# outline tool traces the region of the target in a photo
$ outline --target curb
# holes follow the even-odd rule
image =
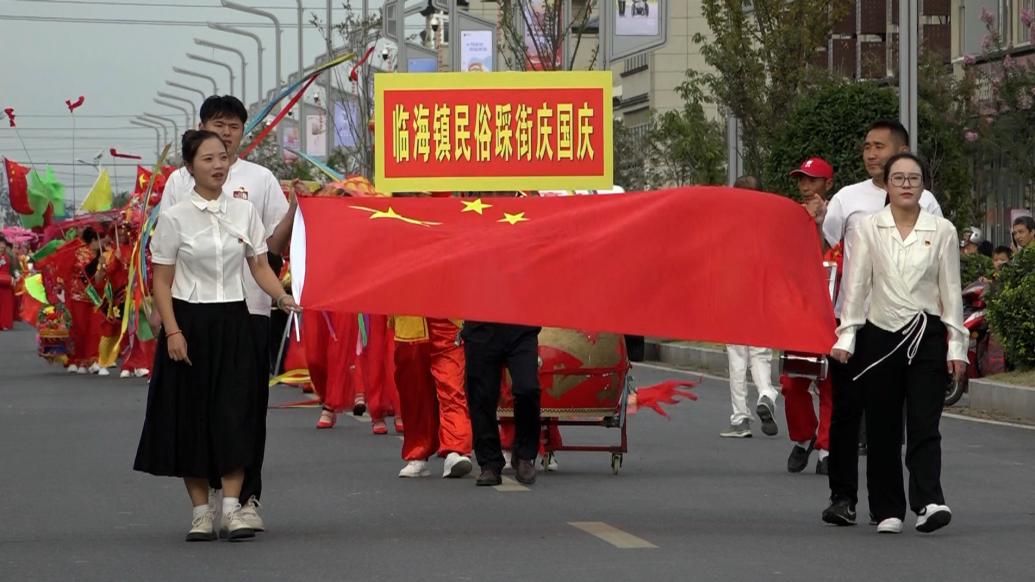
[[[1017,419],[1030,423],[1035,423],[1035,387],[1015,385],[974,378],[969,381],[969,401],[971,409],[994,415],[999,415]]]
[[[675,341],[667,341],[648,337],[645,341],[645,358],[649,360],[676,367],[705,371],[713,374],[729,377],[727,354],[723,348],[712,348]]]

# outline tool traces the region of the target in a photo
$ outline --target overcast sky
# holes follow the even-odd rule
[[[66,187],[72,187],[74,158],[87,159],[110,148],[143,155],[145,165],[155,163],[155,135],[153,130],[134,127],[128,120],[144,112],[175,118],[181,132],[184,124],[184,113],[155,104],[156,91],[170,92],[197,101],[199,95],[166,86],[167,79],[211,92],[211,82],[172,72],[172,67],[191,69],[215,78],[222,94],[228,92],[229,78],[226,69],[186,58],[188,52],[230,63],[237,78],[233,93],[240,95],[239,56],[194,44],[196,37],[242,49],[247,61],[247,101],[256,101],[256,44],[250,38],[208,29],[206,21],[245,26],[262,37],[264,48],[264,92],[273,88],[275,33],[269,19],[221,7],[219,0],[0,0],[0,54],[4,55],[0,85],[0,110],[12,106],[29,156],[4,118],[0,124],[0,155],[28,165],[30,160],[39,169],[50,163]],[[297,69],[297,3],[293,0],[238,0],[245,4],[273,12],[282,23],[282,73],[285,78]],[[323,22],[327,4],[322,0],[304,0],[304,62],[308,67],[325,46],[321,32],[308,22],[314,13]],[[133,161],[123,160],[115,167],[107,154],[103,161],[118,181],[117,189],[128,189],[135,174]],[[75,168],[76,197],[81,200],[97,175],[93,168],[81,165]],[[76,110],[75,156],[72,150],[72,120],[64,100],[86,96],[85,105]],[[345,18],[344,0],[332,0],[334,22]],[[383,0],[369,0],[371,11],[380,8]],[[362,0],[352,0],[352,5],[358,10]]]

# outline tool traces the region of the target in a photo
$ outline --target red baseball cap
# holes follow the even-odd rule
[[[813,157],[808,159],[797,169],[790,172],[790,176],[794,177],[801,176],[806,176],[816,178],[833,179],[834,175],[834,171],[831,165],[821,157]]]

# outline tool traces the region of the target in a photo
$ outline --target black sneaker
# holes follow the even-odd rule
[[[807,467],[809,456],[814,448],[815,440],[813,438],[806,449],[797,444],[793,446],[787,462],[787,470],[791,473],[800,473]]]
[[[840,500],[832,502],[827,509],[823,511],[822,520],[826,523],[841,526],[851,526],[856,524],[856,512],[854,506],[847,501]]]
[[[917,531],[924,533],[930,533],[948,525],[951,521],[952,516],[950,508],[946,505],[932,504],[927,504],[918,515],[916,526]]]
[[[778,434],[778,427],[774,419],[775,403],[767,396],[761,396],[756,407],[756,412],[761,422],[761,428],[763,433],[768,436],[774,436]]]
[[[823,458],[818,460],[816,466],[816,475],[829,475],[829,456]]]

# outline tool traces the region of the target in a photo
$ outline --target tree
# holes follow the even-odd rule
[[[649,181],[647,165],[647,137],[630,129],[620,120],[615,120],[613,132],[614,148],[614,182],[628,191],[646,190],[649,186]]]
[[[592,0],[576,0],[572,5],[571,26],[566,28],[564,24],[565,17],[562,13],[563,0],[496,0],[498,7],[498,28],[501,34],[503,60],[509,70],[572,70],[581,45],[582,37],[592,14]],[[563,62],[563,46],[570,37],[572,50],[569,62]],[[591,63],[596,63],[599,44],[592,54]]]
[[[699,45],[706,62],[713,70],[708,72],[688,71],[688,78],[683,87],[684,98],[718,104],[740,120],[743,133],[745,167],[749,173],[761,173],[770,142],[782,131],[783,121],[794,108],[799,96],[818,77],[826,77],[825,71],[807,64],[816,50],[825,46],[834,25],[848,10],[850,3],[844,0],[755,0],[747,7],[745,2],[732,0],[703,0],[702,11],[711,31],[711,36],[696,34],[693,41]]]
[[[681,110],[668,111],[654,118],[648,140],[655,185],[722,184],[726,179],[725,171],[726,155],[723,132],[719,123],[708,119],[699,101],[687,100]]]

